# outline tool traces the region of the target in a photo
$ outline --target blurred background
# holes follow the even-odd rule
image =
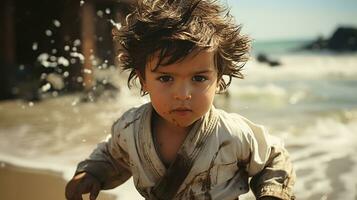
[[[8,200],[19,199],[63,199],[65,181],[71,178],[77,163],[88,155],[98,142],[104,139],[109,132],[112,123],[128,108],[148,101],[147,97],[140,97],[138,88],[128,89],[126,85],[127,73],[119,70],[115,59],[118,47],[112,42],[111,29],[120,27],[120,23],[131,8],[125,1],[111,0],[73,0],[55,1],[35,0],[31,1],[3,0],[0,4],[0,174],[0,199]],[[247,63],[243,72],[245,80],[234,80],[226,95],[218,95],[215,101],[217,107],[242,114],[255,122],[265,125],[272,134],[283,138],[292,158],[297,174],[296,193],[297,199],[307,200],[346,199],[357,200],[357,92],[357,0],[334,0],[296,1],[220,0],[231,8],[230,12],[243,27],[241,32],[252,37],[252,49],[251,60]],[[130,180],[125,185],[100,196],[100,199],[141,199]],[[247,194],[242,199],[252,199],[252,194]]]

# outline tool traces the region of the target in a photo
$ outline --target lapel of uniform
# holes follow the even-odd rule
[[[153,189],[153,199],[166,199],[173,199],[182,184],[189,173],[196,159],[204,147],[206,143],[207,138],[214,130],[217,126],[218,119],[218,115],[215,113],[215,109],[212,107],[208,113],[198,121],[195,124],[186,138],[179,150],[175,160],[171,164],[169,168],[161,176],[156,183]],[[160,160],[157,154],[156,152],[154,158]],[[161,161],[161,167],[165,168]],[[152,147],[151,149],[156,149]]]
[[[139,130],[135,131],[134,135],[136,136],[135,140],[137,145],[136,147],[140,161],[142,165],[145,170],[146,174],[148,174],[155,183],[165,174],[166,170],[165,166],[160,159],[156,151],[153,140],[151,132],[151,117],[153,108],[150,103],[147,103],[143,111],[140,115]]]

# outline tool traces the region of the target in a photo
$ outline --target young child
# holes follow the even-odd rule
[[[230,84],[232,77],[242,78],[241,69],[249,57],[250,39],[240,33],[240,27],[234,24],[233,17],[214,1],[208,0],[143,0],[138,2],[133,12],[127,16],[125,24],[114,35],[114,39],[120,42],[123,50],[119,56],[124,70],[131,70],[128,81],[129,87],[134,79],[139,77],[142,94],[149,94],[151,102],[127,111],[113,124],[111,136],[94,150],[90,157],[80,163],[73,179],[66,186],[66,198],[70,200],[81,199],[83,193],[90,193],[90,199],[94,200],[101,189],[110,189],[118,186],[133,176],[136,188],[145,199],[155,200],[188,199],[208,199],[229,200],[238,199],[240,195],[249,191],[248,178],[251,177],[250,187],[257,199],[294,199],[292,191],[295,180],[295,174],[288,154],[279,140],[268,134],[264,127],[254,124],[242,116],[217,109],[213,106],[213,100],[216,93],[224,91]],[[228,77],[228,81],[222,77]]]

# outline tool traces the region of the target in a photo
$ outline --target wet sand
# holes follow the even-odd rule
[[[5,163],[0,162],[0,200],[5,200],[64,200],[64,190],[66,183],[66,181],[62,179],[61,174],[52,171],[40,170],[28,168],[20,167]],[[101,192],[99,195],[98,200],[115,200],[115,196],[105,193]],[[84,200],[88,199],[88,196],[85,197]]]

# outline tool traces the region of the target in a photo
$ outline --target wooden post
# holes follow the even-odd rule
[[[82,24],[81,29],[82,43],[82,52],[84,56],[84,62],[82,67],[83,81],[84,88],[87,90],[91,89],[94,83],[93,82],[93,76],[92,61],[91,57],[95,55],[95,42],[94,38],[95,34],[95,25],[94,19],[95,21],[95,16],[94,12],[95,12],[94,6],[92,1],[85,1],[85,2],[82,6]]]
[[[10,65],[16,64],[15,63],[15,54],[16,50],[15,41],[14,12],[14,8],[12,0],[6,0],[3,12],[4,17],[3,20],[4,25],[3,36],[3,48],[4,60],[5,64]]]

